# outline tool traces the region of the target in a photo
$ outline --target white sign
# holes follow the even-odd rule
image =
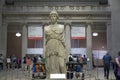
[[[71,54],[79,54],[86,55],[86,48],[71,48]]]
[[[93,57],[96,59],[102,59],[103,57],[107,52],[106,50],[93,50]]]
[[[43,48],[28,48],[27,50],[27,54],[43,54]]]
[[[85,27],[72,27],[71,33],[72,37],[72,39],[85,39]]]
[[[34,25],[32,25],[28,27],[28,38],[31,39],[41,39],[43,35],[42,26]]]

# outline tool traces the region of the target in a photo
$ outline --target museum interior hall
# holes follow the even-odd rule
[[[75,80],[120,80],[120,66],[120,26],[120,0],[0,0],[0,80],[42,80],[40,79],[47,80],[53,79],[68,80],[66,79]],[[65,72],[61,71],[65,70]]]

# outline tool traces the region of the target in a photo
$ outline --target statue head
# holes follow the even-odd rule
[[[58,16],[57,17],[57,19],[59,19],[59,15],[58,15],[57,11],[51,11],[49,16],[54,15]]]

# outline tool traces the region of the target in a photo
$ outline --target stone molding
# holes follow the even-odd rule
[[[73,14],[77,14],[82,12],[85,13],[90,14],[88,13],[93,14],[91,13],[95,14],[100,13],[98,14],[102,13],[106,14],[104,13],[110,13],[110,7],[108,6],[72,6],[74,5],[70,6],[52,6],[54,5],[50,6],[30,6],[26,5],[20,6],[16,5],[18,6],[4,6],[3,9],[3,14],[47,14],[52,10],[56,10],[60,13],[65,14],[65,13],[69,14],[67,13]]]

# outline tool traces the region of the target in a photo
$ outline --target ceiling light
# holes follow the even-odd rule
[[[94,31],[93,36],[98,36],[98,34],[99,33],[95,32]]]
[[[19,33],[18,31],[16,34],[17,37],[20,37],[21,35],[20,31]]]

